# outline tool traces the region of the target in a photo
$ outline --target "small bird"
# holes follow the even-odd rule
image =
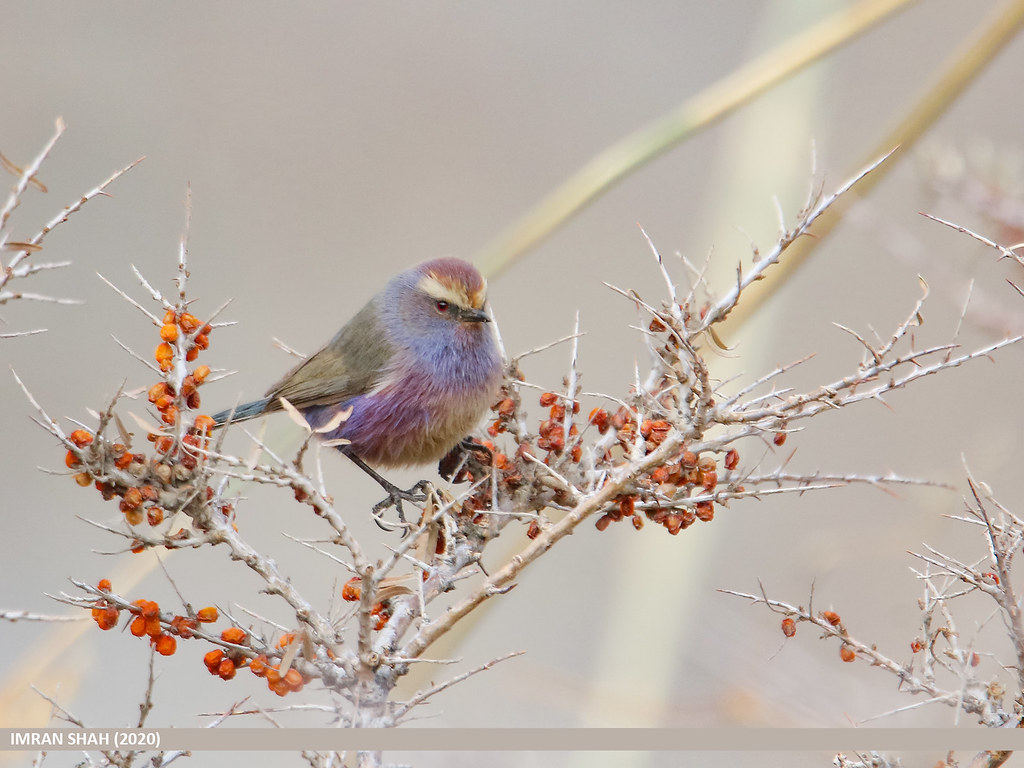
[[[367,467],[393,468],[425,464],[442,459],[469,434],[492,403],[502,377],[502,364],[485,309],[486,281],[472,265],[457,258],[440,258],[420,264],[394,276],[325,346],[291,370],[260,399],[214,415],[216,424],[241,421],[282,409],[281,397],[299,410],[314,430],[330,424],[345,409],[352,408],[350,415],[335,428],[318,436],[325,440],[345,439],[350,441],[339,448],[386,488],[394,501],[396,488]]]

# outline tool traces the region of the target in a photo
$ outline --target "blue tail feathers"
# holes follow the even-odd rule
[[[271,398],[263,398],[263,399],[243,404],[232,409],[224,410],[212,416],[217,426],[220,426],[229,421],[236,422],[247,420],[262,415],[271,401]]]

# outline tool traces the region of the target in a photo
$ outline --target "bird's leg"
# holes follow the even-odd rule
[[[375,505],[372,509],[376,524],[383,530],[392,531],[398,529],[387,525],[381,519],[382,512],[390,507],[394,507],[402,524],[406,523],[402,502],[419,503],[426,501],[425,489],[428,484],[427,480],[421,480],[408,490],[402,490],[384,478],[355,454],[347,452],[342,449],[353,463],[364,471],[379,485],[386,491],[388,497]]]

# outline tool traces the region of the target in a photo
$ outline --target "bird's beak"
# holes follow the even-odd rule
[[[490,322],[490,318],[484,310],[480,309],[463,309],[460,314],[460,319],[465,322]]]

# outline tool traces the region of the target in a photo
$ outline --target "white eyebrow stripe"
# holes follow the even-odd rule
[[[465,306],[470,303],[465,293],[456,290],[446,285],[429,275],[422,277],[418,284],[418,288],[435,300],[440,300],[447,301],[458,306]]]

